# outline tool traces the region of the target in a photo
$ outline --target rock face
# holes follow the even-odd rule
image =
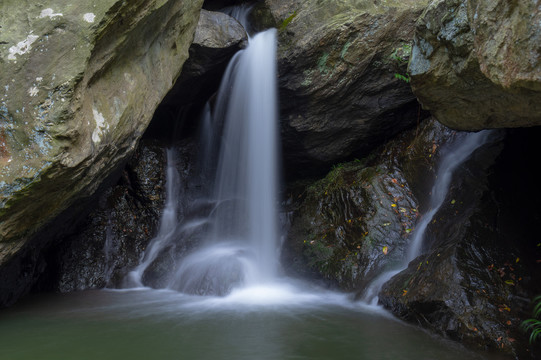
[[[410,184],[414,184],[421,199],[426,198],[427,186],[433,176],[435,162],[438,157],[440,144],[453,135],[448,129],[432,121],[422,125],[417,136],[415,131],[409,131],[378,150],[376,154],[364,160],[338,165],[325,178],[306,188],[304,197],[291,213],[291,224],[283,251],[283,262],[290,272],[324,280],[343,289],[362,293],[365,286],[384,270],[401,263],[405,257],[411,232],[415,225],[418,214],[418,202]]]
[[[509,133],[506,139],[480,149],[454,176],[453,184],[444,204],[428,228],[425,237],[427,248],[426,254],[412,261],[408,268],[385,284],[379,296],[381,304],[403,319],[420,325],[444,336],[478,349],[496,349],[520,358],[535,358],[524,332],[519,329],[521,322],[531,316],[529,300],[541,291],[540,265],[541,250],[537,236],[539,216],[537,205],[540,196],[535,190],[537,181],[528,175],[529,159],[539,152],[534,144],[539,131],[523,130]]]
[[[207,100],[217,91],[222,76],[230,60],[236,52],[246,47],[247,43],[247,33],[237,20],[223,13],[201,10],[199,21],[192,44],[189,50],[189,58],[184,65],[182,72],[171,91],[167,95],[158,108],[157,113],[150,126],[150,132],[157,136],[171,133],[163,128],[176,123],[177,132],[187,128],[191,130],[198,125],[199,113]]]
[[[266,0],[265,4],[280,31],[278,57],[282,136],[286,165],[289,171],[294,172],[300,168],[304,171],[319,170],[339,160],[354,156],[360,157],[398,132],[415,124],[419,109],[408,83],[397,78],[401,75],[406,79],[406,69],[415,22],[427,4],[428,0],[388,1],[336,1],[331,4],[315,0],[304,1]]]
[[[420,19],[417,25],[409,70],[413,90],[425,109],[429,110],[439,121],[452,128],[467,130],[479,130],[485,128],[518,127],[541,125],[541,53],[541,9],[538,2],[531,1],[479,0],[474,1],[454,0],[438,0],[432,2]]]
[[[90,213],[74,235],[64,238],[56,245],[47,250],[44,255],[47,266],[44,272],[43,279],[38,286],[43,289],[65,292],[92,288],[119,287],[127,273],[138,265],[142,254],[152,236],[156,234],[164,202],[165,190],[166,156],[164,147],[154,140],[143,140],[124,170],[119,183],[102,194],[97,209]]]
[[[11,302],[28,289],[31,279],[40,271],[36,262],[37,252],[24,246],[34,233],[77,201],[94,193],[102,181],[123,164],[150,121],[153,111],[177,78],[188,53],[203,0],[189,1],[175,0],[129,1],[102,0],[85,6],[59,1],[47,7],[30,1],[2,2],[0,48],[0,165],[0,305]],[[44,245],[37,239],[32,245],[36,249]],[[10,261],[18,251],[18,260]],[[28,263],[22,264],[22,257],[27,257]]]

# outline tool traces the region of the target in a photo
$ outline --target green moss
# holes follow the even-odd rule
[[[285,19],[283,20],[278,29],[280,30],[278,31],[284,31],[286,28],[297,15],[297,11],[294,11],[292,14]]]
[[[345,45],[343,47],[340,54],[340,58],[343,60],[348,50],[351,45],[351,42],[349,41],[347,41]]]
[[[327,74],[329,73],[330,69],[327,65],[327,62],[330,54],[329,53],[325,53],[319,58],[317,66],[320,72],[320,73]]]

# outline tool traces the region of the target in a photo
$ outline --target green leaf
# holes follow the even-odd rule
[[[283,21],[279,28],[280,31],[286,30],[285,29],[297,15],[297,11],[294,11],[292,14],[285,19]]]

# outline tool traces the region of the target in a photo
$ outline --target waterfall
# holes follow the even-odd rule
[[[436,178],[430,193],[429,208],[420,221],[416,226],[405,260],[400,267],[384,272],[377,277],[366,289],[363,298],[364,301],[372,305],[377,305],[378,299],[378,294],[382,286],[395,275],[407,268],[409,262],[413,260],[418,256],[422,254],[424,237],[428,226],[444,202],[450,187],[453,174],[457,168],[469,158],[473,153],[477,149],[487,142],[490,133],[489,129],[475,133],[471,133],[459,134],[453,143],[449,144],[442,152],[439,165],[436,174]]]
[[[207,295],[225,295],[237,287],[270,283],[278,273],[278,155],[276,44],[277,30],[271,29],[250,38],[247,48],[237,53],[230,62],[223,77],[213,108],[208,103],[203,110],[201,118],[202,130],[200,141],[202,178],[208,177],[215,170],[214,188],[207,203],[214,205],[205,221],[196,221],[202,232],[199,248],[186,255],[179,255],[165,282],[165,287],[185,293]],[[167,154],[166,203],[157,235],[150,243],[140,263],[128,276],[126,286],[144,286],[145,271],[165,253],[183,241],[183,229],[192,223],[185,213],[179,217],[179,204],[186,200],[180,199],[179,178],[176,168],[173,149],[168,149]],[[249,9],[242,7],[240,16],[245,17]]]
[[[277,117],[276,62],[276,29],[271,29],[256,35],[250,39],[248,47],[233,58],[226,72],[217,97],[215,111],[212,121],[214,127],[223,127],[215,181],[214,198],[216,206],[211,215],[210,222],[212,226],[203,248],[183,259],[169,287],[187,293],[224,295],[237,286],[264,283],[276,278],[278,266],[278,212],[276,206],[278,198]]]
[[[157,236],[152,239],[147,248],[139,265],[127,275],[125,287],[143,286],[142,278],[145,271],[149,266],[157,257],[164,248],[174,240],[175,234],[178,224],[178,212],[179,184],[178,172],[175,166],[176,160],[174,149],[170,148],[166,149],[167,160],[166,183],[166,199],[164,209],[160,219],[159,229]]]

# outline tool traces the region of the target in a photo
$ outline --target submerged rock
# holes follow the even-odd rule
[[[409,57],[415,22],[427,4],[429,0],[389,1],[335,1],[331,4],[315,0],[303,1],[265,0],[266,5],[280,32],[278,58],[282,136],[287,173],[310,173],[319,172],[337,161],[354,156],[365,156],[368,152],[394,135],[415,124],[418,119],[419,107],[408,83],[398,78],[407,79],[406,66]],[[269,23],[265,16],[261,21]]]
[[[529,159],[538,152],[533,143],[539,131],[523,130],[510,133],[507,138],[483,147],[455,173],[450,191],[444,203],[429,226],[425,235],[426,253],[410,263],[408,268],[389,281],[383,288],[379,296],[380,303],[401,318],[420,325],[436,333],[478,349],[491,349],[507,353],[519,358],[536,358],[529,346],[525,333],[519,329],[520,323],[531,315],[529,300],[541,292],[541,265],[539,261],[541,254],[538,238],[539,213],[538,209],[539,195],[536,191],[536,180],[529,175]]]
[[[154,110],[178,77],[192,40],[203,0],[133,1],[103,0],[77,6],[55,1],[50,8],[30,1],[3,2],[1,6],[0,65],[0,219],[0,305],[11,303],[28,290],[43,268],[36,262],[47,238],[44,232],[29,243],[34,234],[62,212],[65,225],[72,222],[76,215],[85,211],[73,205],[92,195],[100,184],[123,165],[150,121]]]
[[[438,0],[432,2],[417,23],[409,71],[413,90],[425,109],[429,110],[440,121],[450,127],[463,130],[479,130],[485,128],[519,127],[541,125],[541,58],[539,50],[541,46],[541,9],[537,1],[482,0],[476,1],[454,0]]]

